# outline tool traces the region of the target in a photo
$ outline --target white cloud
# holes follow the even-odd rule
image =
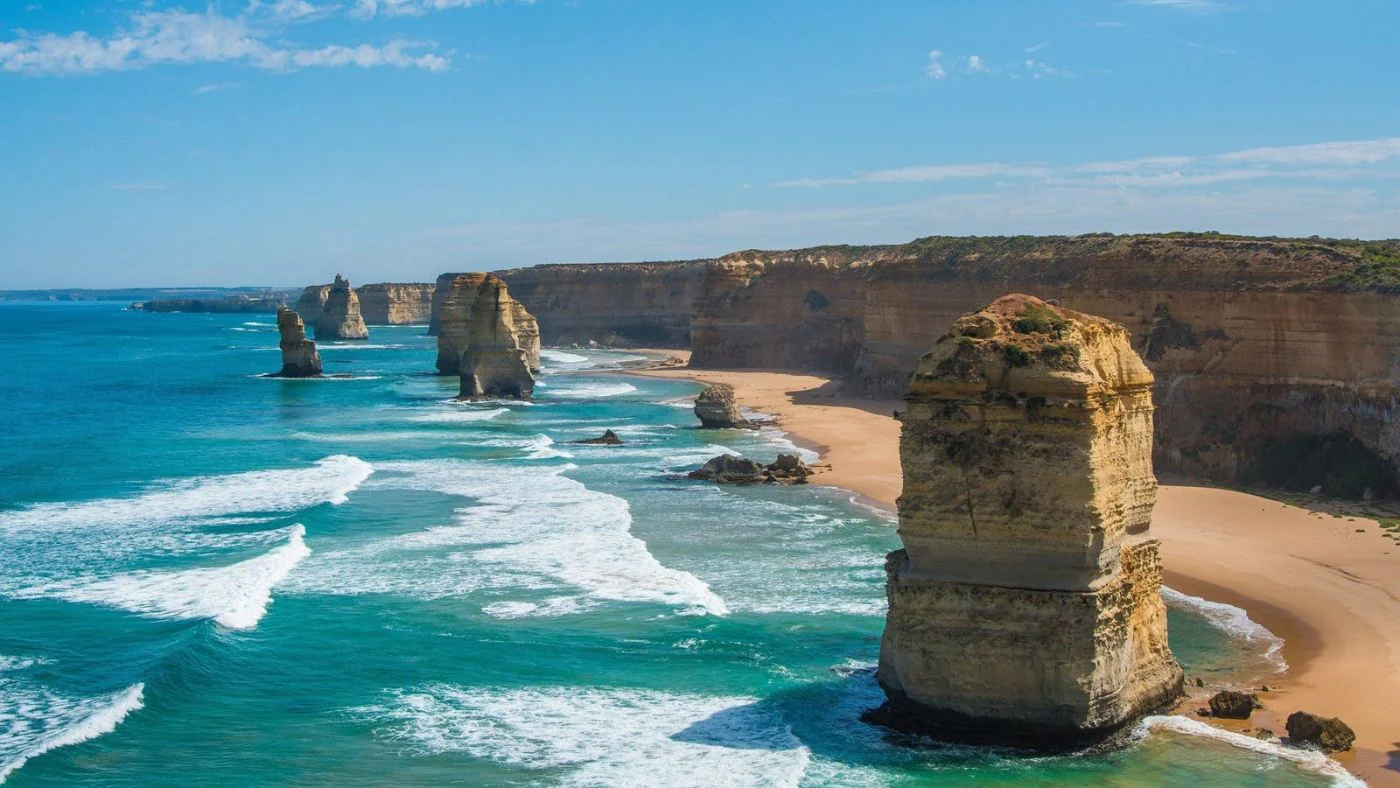
[[[242,83],[231,82],[229,83],[210,83],[202,85],[195,90],[195,94],[205,94],[215,92],[238,89],[242,87]]]
[[[427,13],[452,9],[469,8],[485,5],[501,5],[506,0],[356,0],[351,10],[352,15],[362,18],[371,18],[377,16],[419,16]],[[523,4],[533,4],[536,0],[516,0]]]
[[[1025,53],[1032,54],[1041,51],[1051,46],[1050,42],[1041,42],[1025,49]]]
[[[34,74],[88,74],[139,69],[161,64],[234,63],[261,69],[284,71],[317,66],[385,66],[442,71],[450,65],[448,58],[428,51],[435,45],[396,39],[383,46],[364,44],[356,46],[329,45],[304,49],[281,41],[251,23],[247,18],[222,16],[212,9],[200,14],[181,11],[139,12],[132,15],[128,26],[104,38],[81,31],[68,34],[27,35],[13,41],[0,42],[0,71]]]
[[[973,74],[986,72],[988,70],[982,58],[978,55],[972,55],[967,58],[967,68],[968,72]]]
[[[947,76],[947,71],[941,63],[942,52],[938,50],[933,50],[928,53],[928,63],[925,69],[927,76],[936,80],[941,80]]]
[[[844,185],[935,182],[995,178],[1041,179],[1058,184],[1089,183],[1106,186],[1165,187],[1195,186],[1236,181],[1264,179],[1342,179],[1366,177],[1400,177],[1400,172],[1357,169],[1360,165],[1375,165],[1387,162],[1400,163],[1400,138],[1259,148],[1208,156],[1161,156],[1126,160],[1090,162],[1068,165],[988,163],[927,165],[872,171],[845,177],[793,179],[772,184],[782,188],[818,188]]]

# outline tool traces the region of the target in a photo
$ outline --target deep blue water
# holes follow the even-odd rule
[[[882,699],[871,674],[883,620],[882,555],[898,544],[892,524],[824,487],[720,489],[677,476],[723,450],[769,459],[784,445],[781,433],[700,431],[686,403],[698,386],[597,371],[624,354],[575,350],[551,352],[535,404],[453,404],[457,383],[432,376],[433,344],[420,327],[373,328],[369,343],[321,345],[327,370],[354,378],[289,382],[257,377],[279,367],[270,317],[131,313],[108,304],[0,304],[0,776],[15,786],[580,784],[587,785],[1319,785],[1330,779],[1263,746],[1253,752],[1204,735],[1184,718],[1156,719],[1124,750],[1097,756],[1034,758],[980,749],[899,747],[856,718]],[[1172,644],[1191,674],[1224,678],[1266,669],[1259,644],[1228,636],[1229,619],[1172,610]],[[628,441],[622,448],[569,445],[609,427]]]

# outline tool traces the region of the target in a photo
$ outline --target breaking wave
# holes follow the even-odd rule
[[[75,698],[58,694],[46,688],[17,680],[0,678],[0,784],[30,759],[55,749],[84,742],[111,732],[132,712],[142,708],[144,684],[137,684],[113,694],[91,698]]]
[[[1216,602],[1185,594],[1163,585],[1161,589],[1162,597],[1167,604],[1202,616],[1213,626],[1233,637],[1249,642],[1261,644],[1265,649],[1264,658],[1276,666],[1278,672],[1286,671],[1289,666],[1282,655],[1283,639],[1250,618],[1246,610],[1224,603]]]

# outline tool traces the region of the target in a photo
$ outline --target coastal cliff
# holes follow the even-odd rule
[[[742,252],[717,260],[706,272],[694,308],[692,365],[701,368],[773,367],[820,370],[844,377],[860,390],[886,397],[901,390],[921,354],[957,316],[1011,290],[1027,292],[1123,323],[1157,380],[1153,398],[1159,408],[1154,447],[1158,467],[1218,481],[1242,481],[1356,496],[1394,492],[1400,436],[1393,414],[1400,377],[1400,321],[1392,317],[1400,284],[1400,247],[1393,243],[1241,238],[1211,235],[974,238],[928,238],[897,246],[821,248],[794,252]],[[1324,454],[1340,461],[1308,462]]]
[[[905,489],[898,502],[902,548],[887,561],[889,607],[878,672],[892,717],[952,739],[1057,746],[1088,742],[1181,695],[1183,675],[1168,647],[1157,541],[1148,536],[1157,485],[1151,466],[1153,376],[1133,350],[1127,330],[1107,320],[1054,307],[1032,297],[1013,294],[961,319],[922,357],[910,384],[899,447]]]
[[[361,313],[367,325],[428,325],[431,319],[434,288],[434,284],[416,283],[376,283],[365,285],[358,289]]]
[[[327,284],[309,286],[303,289],[294,309],[302,318],[306,324],[314,327],[318,324],[321,314],[326,302],[331,286]]]
[[[504,282],[492,274],[456,274],[447,284],[439,307],[440,325],[437,366],[440,374],[461,376],[460,399],[495,398],[530,399],[535,382],[532,372],[540,367],[539,329],[530,313],[512,299]]]
[[[315,324],[315,332],[317,340],[360,340],[369,338],[368,331],[361,314],[358,295],[347,280],[337,274],[333,283],[329,286],[326,297]]]

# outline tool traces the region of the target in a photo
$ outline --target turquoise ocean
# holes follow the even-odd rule
[[[883,555],[898,545],[892,521],[828,487],[720,489],[679,475],[726,450],[765,460],[793,447],[780,432],[701,432],[688,407],[699,386],[606,371],[637,356],[597,350],[550,350],[535,403],[453,403],[457,381],[431,376],[435,345],[421,327],[372,328],[369,342],[320,345],[327,371],[352,378],[294,381],[258,377],[281,366],[270,316],[133,313],[112,304],[0,304],[0,781],[12,786],[573,785],[1313,786],[1348,782],[1321,757],[1215,731],[1187,717],[1150,717],[1114,752],[1052,757],[897,740],[857,719],[882,699],[872,673],[883,623]],[[1234,609],[1169,593],[1172,646],[1190,674],[1218,684],[1257,682],[1278,670],[1277,641]],[[627,442],[621,447],[570,445],[611,428]]]

